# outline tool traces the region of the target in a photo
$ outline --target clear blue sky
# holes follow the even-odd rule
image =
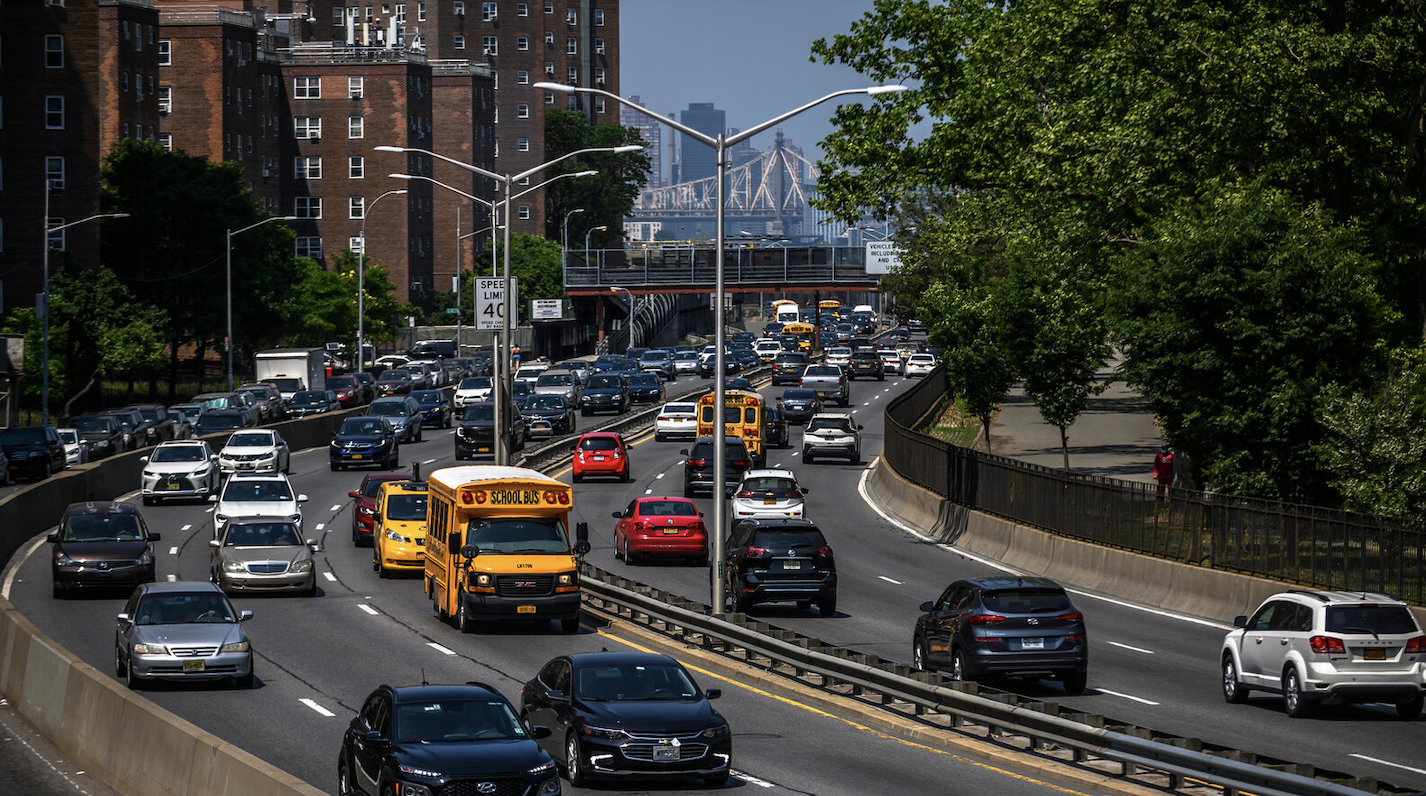
[[[635,95],[651,110],[678,120],[678,113],[692,103],[709,103],[725,111],[729,128],[747,129],[836,90],[872,85],[867,78],[846,67],[809,62],[811,42],[849,31],[852,22],[872,9],[873,0],[620,0],[620,95],[627,97]],[[780,128],[814,162],[821,156],[819,142],[832,131],[830,119],[838,101],[832,101],[784,122]],[[773,144],[773,129],[753,137],[752,146],[761,150]]]

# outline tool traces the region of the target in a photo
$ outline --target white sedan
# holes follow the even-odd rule
[[[289,472],[290,450],[288,445],[277,431],[265,429],[239,430],[233,434],[218,455],[219,469],[224,476],[239,473]]]
[[[697,438],[697,422],[696,418],[697,404],[690,402],[668,402],[660,409],[655,422],[655,439],[660,442],[674,436],[686,436],[690,438]]]
[[[141,459],[144,465],[141,476],[141,491],[144,504],[151,505],[161,499],[179,497],[205,497],[213,494],[219,486],[217,458],[206,441],[171,441],[160,443]]]
[[[935,356],[928,353],[915,353],[910,356],[905,365],[906,377],[923,376],[927,375],[936,367],[937,363]]]
[[[462,379],[454,393],[453,400],[454,408],[463,409],[467,404],[487,401],[491,400],[492,390],[492,377],[486,376],[473,376]]]
[[[828,348],[825,357],[825,363],[831,365],[836,365],[841,367],[845,370],[849,365],[852,352],[851,347],[841,346]]]

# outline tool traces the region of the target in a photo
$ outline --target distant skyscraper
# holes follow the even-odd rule
[[[620,105],[620,122],[621,126],[637,128],[648,145],[646,151],[652,161],[647,182],[647,188],[656,188],[664,186],[663,168],[662,124],[650,117],[624,105]],[[627,98],[644,108],[636,94]]]
[[[717,170],[717,159],[714,149],[698,141],[689,139],[687,135],[679,134],[680,154],[680,181],[687,182],[714,176]],[[690,103],[688,109],[680,113],[680,122],[710,137],[716,137],[726,130],[726,112],[715,108],[712,103]]]

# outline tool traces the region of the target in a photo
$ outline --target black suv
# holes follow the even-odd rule
[[[177,432],[176,425],[168,413],[167,407],[159,403],[143,403],[134,405],[130,408],[137,410],[148,423],[145,429],[147,440],[147,445],[153,446],[166,441],[171,441],[177,438]]]
[[[1061,680],[1067,694],[1081,694],[1086,686],[1088,648],[1085,621],[1060,585],[1042,577],[1001,577],[955,580],[936,601],[923,603],[919,609],[925,613],[917,620],[913,638],[913,664],[918,670],[945,669],[956,680],[974,680],[1004,676],[1053,677]]]
[[[851,356],[846,371],[849,379],[853,380],[858,377],[875,378],[883,382],[885,378],[884,366],[880,357],[875,351],[855,351]]]
[[[685,457],[684,482],[684,496],[692,498],[697,491],[712,490],[714,479],[714,437],[698,437],[692,448],[679,451]],[[752,467],[752,458],[744,442],[740,438],[724,437],[725,449],[725,491],[731,492],[741,480],[744,472]]]
[[[828,618],[836,614],[837,576],[834,554],[819,528],[808,520],[785,518],[742,519],[733,526],[727,544],[725,575],[729,607],[740,614],[754,604],[770,602],[793,602],[805,609],[816,603],[821,615]]]
[[[462,684],[393,686],[381,685],[366,698],[344,734],[339,756],[337,792],[343,794],[531,794],[559,794],[558,769],[549,755],[542,751],[535,740],[550,736],[550,730],[539,725],[527,729],[511,704],[492,686],[474,682]]]
[[[114,417],[120,424],[124,437],[124,450],[132,450],[149,445],[149,430],[152,424],[135,408],[129,407],[118,409],[102,410],[101,414]]]
[[[454,455],[456,460],[472,459],[477,456],[494,456],[495,451],[494,424],[494,402],[469,402],[464,408],[454,436]],[[526,438],[526,426],[520,413],[512,409],[502,420],[507,424],[509,444],[512,451],[524,450]]]
[[[53,426],[39,426],[6,428],[0,435],[0,445],[8,462],[10,477],[20,476],[41,480],[66,469],[65,448]]]
[[[808,354],[801,352],[784,352],[777,355],[774,359],[771,379],[773,385],[790,383],[794,384],[798,383],[809,361]]]
[[[80,436],[89,446],[91,460],[102,458],[125,451],[124,438],[124,431],[118,419],[110,415],[88,415],[71,417],[68,424],[76,429]]]

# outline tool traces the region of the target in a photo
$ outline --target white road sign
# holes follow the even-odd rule
[[[555,299],[553,300],[531,300],[531,309],[530,318],[533,320],[545,320],[558,319],[562,318],[562,300]]]
[[[476,282],[476,329],[484,331],[501,331],[506,315],[506,293],[503,279],[477,277]]]
[[[901,252],[893,242],[885,241],[870,241],[865,244],[865,251],[866,273],[871,274],[881,274],[888,273],[901,267]]]

